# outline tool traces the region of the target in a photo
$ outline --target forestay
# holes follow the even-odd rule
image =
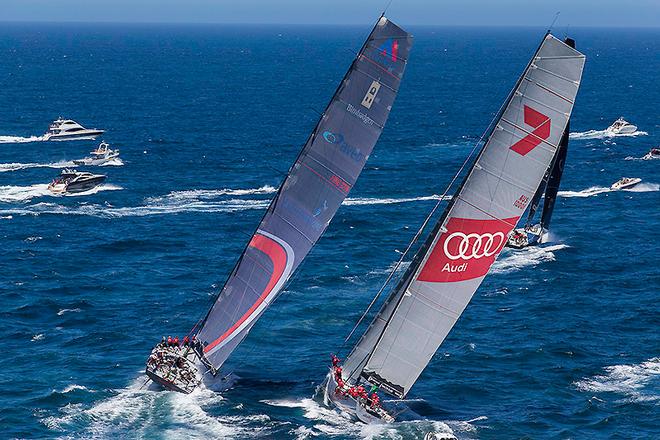
[[[214,368],[219,368],[248,333],[257,320],[280,293],[289,279],[327,227],[341,204],[355,183],[383,129],[398,91],[411,47],[413,37],[383,16],[377,23],[355,59],[270,205],[259,226],[204,321],[197,337],[202,342],[204,355]]]
[[[458,319],[505,244],[509,235],[537,189],[550,165],[571,113],[581,78],[585,57],[548,33],[504,106],[501,114],[473,166],[429,237],[421,247],[399,285],[394,289],[369,327],[345,362],[344,371],[352,381],[362,377],[389,393],[401,398],[406,395]]]

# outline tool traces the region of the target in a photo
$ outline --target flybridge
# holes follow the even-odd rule
[[[166,368],[154,361],[147,367],[151,377],[171,390],[190,390],[188,384],[172,383],[173,378],[193,376],[177,370],[179,364],[183,366],[194,363],[201,376],[215,373],[247,335],[253,326],[276,298],[325,230],[359,176],[381,133],[396,97],[407,62],[412,40],[409,34],[383,16],[377,22],[349,69],[271,203],[258,227],[212,306],[194,334],[199,344],[193,353],[197,356],[192,362],[176,361]],[[387,69],[382,66],[384,40],[387,47]],[[374,82],[380,84],[374,92]],[[368,105],[363,105],[368,97]]]

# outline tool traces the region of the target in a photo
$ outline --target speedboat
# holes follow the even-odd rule
[[[611,185],[611,189],[614,190],[628,189],[633,187],[639,184],[642,180],[641,178],[629,178],[625,177]]]
[[[629,134],[636,132],[638,127],[624,120],[623,117],[618,118],[611,126],[607,128],[607,131],[614,135]]]
[[[67,140],[94,139],[105,132],[104,130],[96,129],[88,129],[73,120],[68,119],[64,119],[60,117],[49,125],[48,131],[43,136],[44,140]]]
[[[114,150],[109,148],[109,144],[103,141],[102,141],[98,147],[94,150],[90,152],[91,156],[81,159],[72,161],[77,165],[81,165],[96,166],[101,165],[119,156],[119,150],[117,149]]]
[[[660,159],[660,147],[656,148],[652,148],[646,155],[642,157],[643,160]]]
[[[52,192],[57,194],[70,193],[76,193],[86,191],[92,189],[105,181],[107,175],[94,174],[87,172],[81,172],[74,170],[64,169],[61,174],[48,185],[48,189]]]

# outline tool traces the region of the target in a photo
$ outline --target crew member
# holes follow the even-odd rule
[[[170,347],[173,345],[173,341],[171,336],[168,336],[167,341],[167,346]]]
[[[332,356],[332,365],[333,367],[337,367],[339,365],[340,361],[340,360],[337,356],[333,355]]]
[[[183,340],[183,345],[186,347],[188,347],[190,342],[190,340],[188,336],[186,335]]]

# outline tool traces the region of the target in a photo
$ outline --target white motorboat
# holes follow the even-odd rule
[[[94,174],[87,172],[81,172],[74,170],[66,169],[62,171],[60,176],[55,179],[48,185],[48,189],[52,192],[57,194],[70,193],[76,193],[89,190],[99,185],[106,179],[106,175]]]
[[[633,187],[639,184],[642,180],[641,178],[631,178],[625,177],[611,185],[611,189],[614,190],[628,189]]]
[[[105,132],[104,130],[96,129],[88,129],[73,120],[68,119],[64,119],[60,117],[49,125],[48,131],[44,134],[43,138],[46,140],[69,140],[94,139]]]
[[[618,118],[611,126],[607,128],[607,131],[614,135],[631,134],[637,131],[638,127],[628,122],[622,117]]]
[[[94,150],[90,152],[91,156],[78,160],[72,161],[77,165],[97,166],[108,162],[119,157],[119,149],[110,149],[108,143],[102,141],[98,147]]]
[[[660,159],[660,147],[656,148],[653,148],[645,155],[641,158],[644,160]]]

